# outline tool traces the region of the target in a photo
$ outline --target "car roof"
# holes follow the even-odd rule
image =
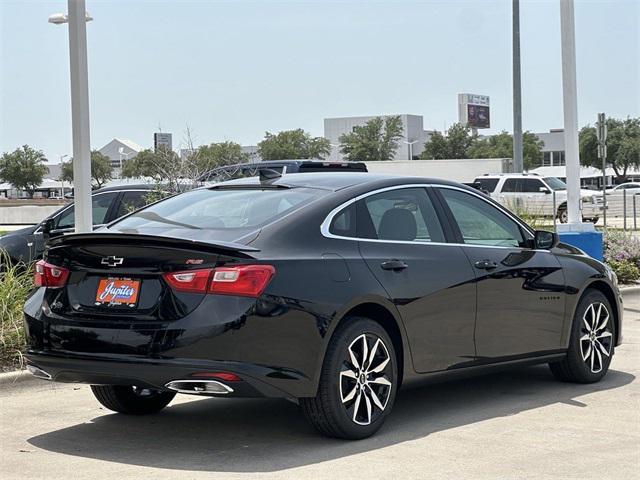
[[[476,179],[491,178],[519,178],[523,177],[542,178],[542,176],[536,173],[498,173],[494,174],[486,174],[476,177]]]
[[[405,176],[360,172],[315,172],[313,173],[296,173],[286,174],[276,178],[261,182],[259,177],[242,178],[218,183],[208,188],[218,188],[226,186],[240,186],[244,185],[251,186],[264,185],[290,187],[304,187],[335,191],[359,185],[372,184],[383,184],[396,185],[414,183],[428,183],[460,186],[461,184],[438,178],[429,178],[413,176]]]
[[[120,184],[122,185],[117,185],[105,187],[100,188],[93,191],[92,190],[92,194],[108,192],[113,191],[120,191],[143,190],[153,190],[157,188],[157,185],[153,184]]]

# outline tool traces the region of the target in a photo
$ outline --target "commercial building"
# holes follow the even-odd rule
[[[399,116],[403,127],[403,137],[400,141],[393,160],[408,160],[417,159],[424,149],[424,145],[428,140],[430,136],[433,132],[424,130],[423,121],[423,117],[419,115],[403,114],[398,115],[387,115],[331,118],[324,119],[324,137],[328,139],[331,144],[331,153],[328,159],[334,161],[343,160],[343,155],[339,152],[340,138],[343,134],[347,134],[353,132],[355,126],[363,126],[369,121],[377,117],[381,117],[386,118],[394,116]]]
[[[111,165],[115,170],[114,172],[115,176],[119,176],[122,162],[134,158],[144,148],[128,139],[115,138],[109,142],[97,151],[109,158]]]

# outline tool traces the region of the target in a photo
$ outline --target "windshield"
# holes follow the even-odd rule
[[[121,230],[128,229],[176,227],[190,229],[237,229],[257,227],[264,225],[310,202],[324,193],[325,191],[305,188],[275,189],[248,188],[244,189],[204,189],[187,192],[167,199],[134,213],[111,226]]]
[[[566,190],[566,184],[561,180],[555,177],[547,177],[543,179],[549,187],[553,190]]]

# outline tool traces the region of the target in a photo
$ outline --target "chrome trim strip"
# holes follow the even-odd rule
[[[327,216],[320,227],[321,233],[326,238],[345,240],[366,242],[416,245],[414,244],[445,246],[460,246],[478,248],[484,248],[520,250],[549,251],[543,250],[531,249],[520,247],[481,245],[463,243],[443,242],[385,240],[343,236],[332,234],[329,229],[334,217],[344,209],[354,203],[362,199],[372,195],[388,191],[409,188],[425,188],[429,187],[440,188],[446,188],[461,191],[477,197],[486,203],[502,212],[523,228],[529,233],[533,235],[532,229],[515,216],[508,210],[499,204],[495,205],[487,200],[483,195],[470,191],[466,189],[448,185],[428,183],[430,184],[409,184],[397,185],[383,188],[364,193],[345,202],[332,210]]]
[[[177,380],[171,381],[165,384],[165,387],[171,390],[175,391],[179,393],[202,394],[222,394],[222,395],[230,393],[234,391],[231,387],[219,381],[213,380],[204,380],[186,379],[184,380]],[[225,391],[214,392],[205,390],[199,391],[194,389],[192,390],[182,388],[178,388],[180,384],[214,384],[223,388]]]

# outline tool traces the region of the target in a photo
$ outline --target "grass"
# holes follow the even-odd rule
[[[31,267],[27,267],[23,264],[11,265],[7,262],[8,257],[5,252],[0,250],[0,370],[10,370],[23,367],[23,355],[25,344],[25,336],[22,310],[27,297],[33,286]]]

